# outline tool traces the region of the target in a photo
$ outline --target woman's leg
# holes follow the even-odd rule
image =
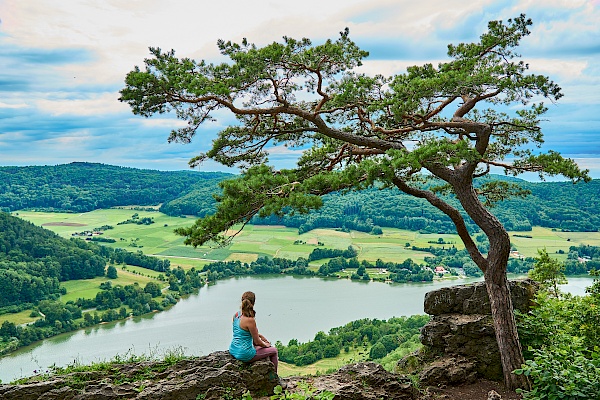
[[[278,367],[278,352],[276,347],[266,347],[255,346],[256,350],[256,355],[249,361],[251,362],[268,357],[269,357],[274,366],[276,374]]]

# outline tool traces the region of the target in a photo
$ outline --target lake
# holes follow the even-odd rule
[[[34,375],[34,371],[44,370],[51,365],[64,366],[77,361],[86,364],[94,361],[111,360],[115,355],[130,352],[137,354],[161,354],[167,349],[183,348],[187,355],[205,355],[214,351],[227,349],[231,336],[231,318],[239,306],[239,299],[244,291],[250,290],[256,293],[257,322],[260,332],[273,343],[278,340],[285,344],[294,337],[302,342],[310,340],[320,331],[328,332],[332,328],[363,318],[389,319],[390,317],[423,314],[423,300],[426,292],[443,287],[477,281],[473,279],[404,284],[387,284],[376,282],[360,282],[343,279],[328,279],[305,277],[277,276],[255,276],[226,279],[200,289],[199,293],[183,299],[167,311],[143,316],[68,333],[47,339],[0,358],[0,380],[5,383],[24,376]],[[584,294],[584,288],[592,283],[591,278],[571,278],[563,290],[579,295]]]

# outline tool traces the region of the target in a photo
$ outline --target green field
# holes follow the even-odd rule
[[[105,245],[113,247],[121,247],[132,251],[141,250],[146,254],[156,255],[170,260],[172,265],[188,269],[194,267],[199,268],[214,260],[238,260],[249,263],[261,255],[294,259],[307,256],[320,243],[327,248],[344,249],[351,245],[358,249],[358,259],[373,262],[377,260],[401,262],[409,258],[421,263],[429,253],[411,250],[411,246],[424,247],[443,245],[428,243],[441,238],[459,248],[464,248],[457,234],[428,234],[391,228],[383,228],[383,234],[376,236],[357,231],[343,232],[330,229],[316,229],[300,235],[296,229],[277,226],[247,225],[239,235],[234,238],[232,244],[224,248],[213,248],[206,246],[195,248],[183,245],[183,238],[173,233],[173,228],[190,226],[195,220],[188,218],[169,217],[159,212],[134,211],[141,217],[154,218],[155,223],[150,225],[138,225],[134,224],[116,225],[132,216],[134,210],[118,209],[105,209],[86,213],[74,214],[19,211],[18,216],[51,230],[64,237],[70,237],[74,233],[110,224],[114,229],[106,230],[103,237],[114,238],[117,242]],[[570,246],[584,244],[600,246],[600,232],[559,232],[546,228],[536,227],[530,232],[510,232],[512,242],[522,256],[536,257],[538,249],[546,247],[549,253],[562,260],[567,256],[556,254],[559,249],[567,253]],[[519,237],[514,234],[532,236],[532,238]],[[302,244],[293,244],[300,240]]]
[[[331,358],[326,358],[309,365],[301,366],[280,362],[278,368],[278,375],[284,377],[291,376],[314,375],[318,373],[324,373],[332,370],[336,370],[345,365],[367,360],[369,355],[370,345],[366,348],[352,349],[347,353],[343,351],[337,357]]]
[[[328,229],[316,229],[300,235],[296,229],[277,226],[248,225],[233,240],[230,246],[222,248],[213,248],[206,246],[195,248],[183,245],[183,238],[173,233],[173,228],[190,226],[195,221],[190,218],[170,217],[159,212],[137,211],[126,209],[104,209],[86,213],[75,214],[21,211],[13,214],[49,229],[68,239],[75,233],[111,224],[114,228],[105,231],[102,237],[113,238],[117,242],[104,244],[113,247],[121,247],[131,251],[141,250],[147,254],[170,260],[172,268],[181,267],[187,270],[192,268],[201,269],[204,265],[217,260],[238,260],[244,262],[251,262],[262,256],[289,258],[307,257],[318,245],[328,248],[345,249],[353,245],[358,251],[358,259],[374,263],[378,259],[385,261],[401,262],[409,258],[421,263],[430,253],[412,250],[411,247],[448,246],[436,244],[440,238],[458,248],[464,248],[457,234],[422,234],[417,232],[388,228],[383,228],[383,234],[376,236],[357,231],[345,232]],[[600,232],[561,232],[535,226],[532,232],[510,232],[512,244],[522,256],[533,257],[538,255],[537,250],[544,247],[555,257],[563,262],[570,246],[583,244],[600,246]],[[61,297],[61,301],[75,300],[80,297],[93,298],[99,290],[99,285],[108,279],[101,277],[94,279],[61,283],[67,290],[67,294]],[[126,269],[118,268],[119,277],[112,283],[123,285],[137,283],[142,286],[151,281],[156,281],[160,273],[139,267],[127,266]],[[147,217],[155,219],[152,225],[117,224],[130,218],[135,211],[142,218]],[[0,323],[11,318],[20,323],[32,322],[28,310],[18,314],[0,316]],[[310,268],[316,271],[325,260],[318,260],[310,263]],[[367,272],[372,277],[385,278],[376,268]],[[354,271],[350,269],[341,274],[351,275]],[[560,249],[566,254],[556,254]]]
[[[19,325],[29,323],[34,321],[38,319],[38,317],[31,317],[30,315],[32,310],[28,309],[17,313],[11,313],[0,315],[0,325],[5,321],[7,321],[16,324],[14,325]]]
[[[139,267],[127,266],[125,271],[121,268],[117,268],[118,276],[116,279],[109,279],[105,277],[98,277],[91,279],[67,281],[61,283],[61,286],[65,287],[68,293],[60,297],[61,301],[65,302],[79,298],[84,298],[89,299],[94,298],[100,289],[99,287],[102,282],[110,281],[114,287],[114,285],[128,285],[137,283],[143,288],[147,283],[153,281],[165,286],[165,283],[147,276],[148,272],[155,273],[146,269],[140,268],[144,275],[134,273],[134,269]]]

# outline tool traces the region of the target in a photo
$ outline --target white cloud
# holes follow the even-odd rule
[[[129,109],[127,105],[118,101],[118,95],[114,93],[107,93],[95,94],[91,93],[87,98],[67,99],[40,99],[35,102],[38,108],[53,115],[62,115],[67,114],[72,115],[83,116],[107,114],[120,113],[127,113]]]
[[[51,121],[37,126],[57,137],[53,142],[45,143],[53,149],[36,151],[36,164],[45,162],[43,157],[70,158],[59,153],[79,151],[78,143],[90,143],[82,127],[94,116],[104,116],[102,128],[120,133],[119,139],[102,144],[105,161],[99,160],[100,155],[89,152],[81,155],[93,157],[100,162],[127,162],[127,150],[120,149],[131,135],[164,135],[165,142],[170,129],[186,126],[186,122],[163,117],[147,119],[133,116],[126,104],[118,102],[118,89],[124,85],[124,76],[136,65],[142,65],[150,46],[176,50],[178,55],[213,61],[220,59],[216,43],[217,39],[238,41],[245,37],[259,45],[280,40],[283,35],[312,38],[316,44],[324,38],[335,38],[344,27],[350,27],[351,37],[373,53],[378,52],[378,60],[368,58],[359,72],[389,76],[404,72],[407,66],[441,62],[446,43],[477,40],[488,20],[512,17],[524,12],[535,20],[531,35],[525,39],[521,50],[533,72],[548,75],[563,88],[566,97],[558,103],[599,104],[600,64],[598,54],[600,10],[598,1],[581,0],[515,1],[486,0],[462,1],[367,0],[282,2],[271,0],[213,2],[193,0],[103,0],[63,0],[51,2],[36,0],[0,1],[0,46],[5,44],[17,49],[67,50],[62,61],[38,67],[33,60],[21,70],[4,71],[4,81],[20,87],[13,92],[4,92],[0,109],[13,116],[25,107],[32,126],[36,125],[36,110],[52,116]],[[236,121],[227,113],[219,110],[217,123],[206,124],[194,143],[204,148],[219,130]],[[160,159],[144,160],[145,165],[179,165],[179,149],[170,145],[155,151],[158,158],[163,151],[175,164]],[[273,160],[297,157],[299,151],[278,146],[270,150]],[[589,118],[579,122],[598,127],[597,108],[589,108]],[[60,133],[61,117],[75,127]],[[19,65],[18,60],[0,64],[4,66]],[[17,154],[13,159],[28,159],[26,154]],[[566,121],[575,116],[561,114]]]
[[[147,127],[155,127],[168,128],[172,129],[184,127],[188,125],[185,121],[181,120],[165,118],[160,118],[142,119],[136,118],[134,119],[129,119],[129,121],[136,123],[141,122],[142,126]]]
[[[551,76],[559,75],[561,79],[576,79],[583,76],[585,70],[588,66],[589,62],[586,60],[576,60],[554,59],[549,59],[535,58],[533,59],[528,59],[531,71],[540,74],[547,74]]]
[[[0,108],[16,109],[29,107],[28,106],[28,105],[24,103],[10,104],[11,103],[0,102]]]

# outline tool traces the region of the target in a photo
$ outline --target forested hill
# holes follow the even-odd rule
[[[391,227],[431,233],[455,233],[455,228],[450,219],[440,211],[423,200],[407,195],[395,189],[371,189],[343,194],[335,193],[324,196],[324,206],[319,210],[308,215],[298,215],[281,218],[271,217],[263,219],[255,218],[252,222],[256,224],[281,224],[291,227],[297,227],[301,233],[317,228],[324,227],[337,228],[342,227],[360,231],[378,233],[379,227]],[[531,194],[524,199],[516,198],[498,203],[492,211],[509,230],[528,231],[534,226],[538,226],[575,231],[597,231],[600,227],[600,180],[594,180],[590,183],[548,182],[533,183],[514,178],[496,177],[518,183],[524,189],[530,190]],[[476,225],[466,218],[467,224],[472,231],[478,231]],[[456,205],[456,201],[449,198],[450,203]]]
[[[218,182],[235,176],[230,174],[215,172],[145,170],[90,163],[72,163],[56,166],[0,167],[0,210],[11,211],[26,208],[53,211],[83,212],[95,209],[131,205],[147,206],[162,203],[160,210],[169,215],[194,215],[202,217],[214,211],[215,203],[212,194],[219,191]],[[344,228],[377,233],[380,227],[391,227],[428,232],[454,232],[455,228],[448,217],[424,201],[407,195],[393,189],[383,190],[372,189],[344,194],[335,193],[324,196],[324,208],[311,214],[279,218],[254,219],[252,223],[267,224],[280,224],[297,228],[302,232],[321,227]],[[492,210],[509,230],[527,231],[536,226],[577,231],[597,231],[600,227],[600,180],[594,180],[589,183],[549,182],[533,183],[513,178],[500,177],[520,184],[523,188],[531,191],[531,195],[524,199],[512,199],[500,203]],[[476,232],[477,227],[467,221],[470,228]]]
[[[195,190],[209,190],[213,192],[217,190],[217,183],[232,175],[218,172],[168,171],[146,170],[91,163],[75,163],[51,166],[0,167],[0,210],[7,211],[22,209],[35,209],[53,211],[87,212],[96,209],[116,206],[133,205],[145,206],[168,202]],[[193,214],[201,214],[204,209],[213,207],[214,201],[210,195],[205,202],[197,198]],[[180,210],[175,209],[175,213],[181,214]]]
[[[98,253],[103,250],[99,246],[80,240],[70,240],[62,238],[50,231],[0,211],[0,307],[18,303],[31,303],[57,295],[60,291],[59,281],[89,278],[105,275],[106,259]]]

